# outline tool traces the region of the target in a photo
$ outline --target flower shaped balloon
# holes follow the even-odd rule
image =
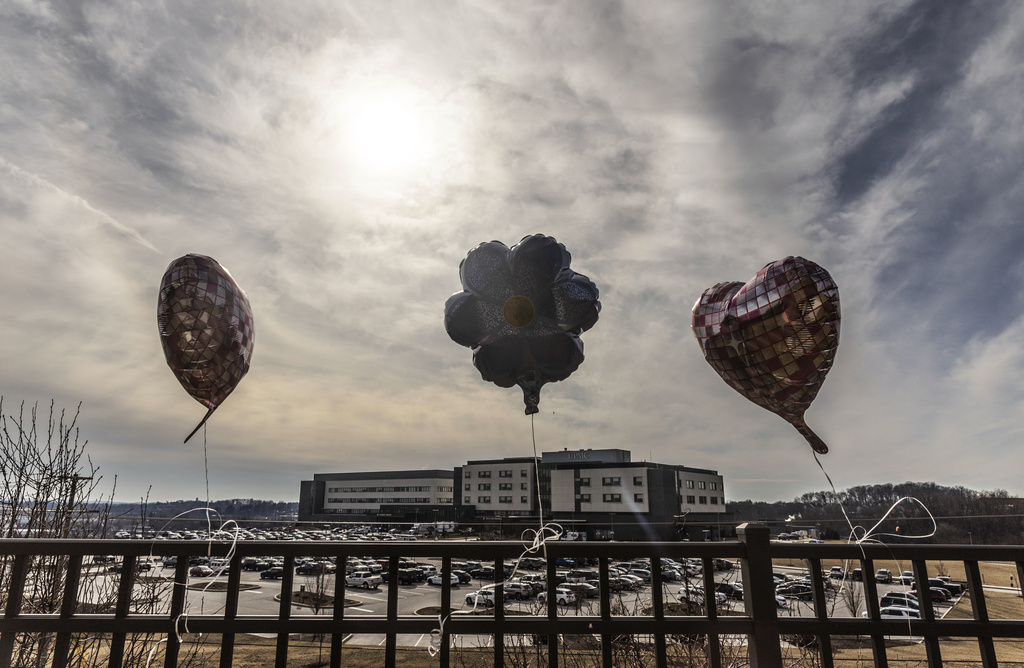
[[[571,256],[564,246],[551,237],[534,235],[525,237],[510,249],[497,240],[482,244],[470,251],[459,267],[464,292],[453,294],[445,304],[445,328],[452,340],[473,349],[473,361],[483,379],[502,387],[521,386],[527,414],[538,413],[540,388],[546,383],[563,380],[578,368],[584,358],[580,334],[596,324],[600,309],[598,288],[588,278],[569,269]]]
[[[747,283],[720,283],[706,290],[693,307],[691,326],[707,361],[731,387],[754,403],[775,413],[792,424],[817,453],[828,453],[828,447],[805,423],[803,415],[814,399],[832,366],[839,342],[840,308],[838,288],[827,271],[815,263],[800,257],[789,257],[768,264]]]
[[[209,409],[206,415],[185,441],[190,439],[234,389],[248,371],[254,343],[253,317],[247,297],[227,271],[214,259],[203,255],[189,254],[173,261],[167,268],[160,286],[158,309],[158,327],[167,364],[184,389],[197,401]]]

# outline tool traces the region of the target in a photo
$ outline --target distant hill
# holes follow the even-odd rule
[[[165,502],[133,503],[113,503],[109,514],[116,524],[123,526],[141,526],[143,521],[149,527],[155,529],[193,528],[207,523],[207,513],[202,508],[211,508],[210,517],[214,528],[229,519],[244,524],[260,524],[293,523],[297,516],[298,502],[283,502],[253,499],[229,499],[216,501],[186,500]]]
[[[899,484],[882,484],[851,487],[838,493],[838,497],[830,491],[808,493],[791,501],[765,502],[747,500],[727,503],[727,507],[737,521],[791,521],[792,525],[820,525],[823,537],[847,538],[851,529],[843,513],[843,507],[853,524],[869,531],[901,498],[910,497],[921,502],[901,501],[874,532],[896,535],[879,537],[884,542],[909,542],[912,535],[925,535],[932,531],[933,526],[928,513],[934,517],[936,527],[933,537],[912,540],[916,542],[956,544],[1024,544],[1024,499],[1011,497],[1003,490],[977,491],[962,487],[946,487],[927,482],[907,482]]]

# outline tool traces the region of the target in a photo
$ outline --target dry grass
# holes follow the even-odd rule
[[[1012,575],[1014,584],[1018,587],[1016,566],[1012,564],[989,562],[979,562],[983,584],[998,586],[1009,587]],[[959,561],[926,561],[926,566],[929,576],[947,575],[956,582],[965,582],[967,577],[963,562]],[[875,569],[888,568],[895,576],[904,570],[912,570],[912,564],[890,560],[874,560]],[[859,562],[830,559],[823,559],[821,563],[823,570],[827,571],[834,566],[839,566],[850,569],[859,567]],[[808,569],[808,563],[802,560],[782,559],[776,559],[772,562],[777,566],[784,566]]]

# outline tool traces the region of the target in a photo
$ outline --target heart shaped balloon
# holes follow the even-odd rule
[[[789,257],[768,264],[746,283],[720,283],[705,291],[693,307],[691,327],[708,362],[728,384],[752,402],[777,414],[792,424],[817,453],[828,453],[828,447],[805,423],[803,415],[814,399],[832,365],[839,342],[840,310],[838,288],[826,270],[813,262],[800,257]]]

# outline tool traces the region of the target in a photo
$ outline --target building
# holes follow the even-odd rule
[[[717,471],[660,463],[631,461],[631,452],[623,449],[568,449],[542,453],[541,458],[519,457],[469,461],[451,471],[439,470],[315,474],[314,479],[300,483],[299,522],[415,523],[454,520],[461,526],[501,537],[519,536],[527,528],[536,529],[540,521],[558,523],[568,532],[594,540],[698,540],[722,538],[733,524],[726,516],[724,483]]]
[[[512,458],[470,461],[455,470],[455,479],[461,483],[461,493],[455,495],[456,514],[462,524],[476,525],[480,530],[515,535],[523,529],[536,526],[539,520],[538,500],[546,523],[552,521],[591,540],[691,540],[716,539],[722,536],[722,522],[725,518],[724,480],[716,471],[649,462],[631,462],[631,452],[622,449],[566,450],[542,453],[537,471],[532,458]]]
[[[380,523],[389,521],[408,522],[450,521],[454,519],[453,496],[454,484],[452,471],[442,470],[391,471],[315,474],[313,480],[301,481],[299,503],[299,522],[337,522],[348,521]]]

